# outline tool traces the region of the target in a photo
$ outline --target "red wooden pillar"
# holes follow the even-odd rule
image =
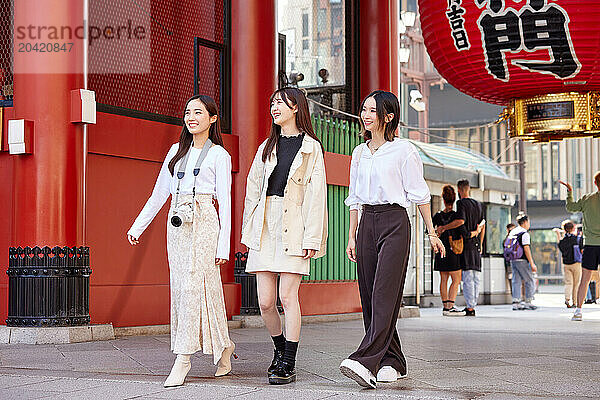
[[[360,92],[361,100],[372,91],[378,89],[389,91],[397,95],[399,94],[398,47],[398,18],[398,0],[360,0],[359,12],[360,62]]]
[[[70,90],[83,88],[83,64],[82,41],[75,38],[72,51],[58,53],[14,52],[14,118],[34,121],[33,153],[28,155],[14,155],[14,171],[12,185],[14,203],[11,246],[83,246],[83,131],[82,126],[70,123]],[[66,25],[74,28],[83,26],[83,2],[40,2],[28,0],[14,2],[14,27]],[[29,39],[30,43],[46,41],[34,38]],[[33,35],[39,34],[33,29]]]
[[[277,85],[277,64],[276,4],[275,0],[236,0],[231,2],[231,77],[232,133],[239,136],[239,173],[235,176],[232,191],[235,218],[232,222],[233,238],[232,248],[237,252],[246,249],[240,243],[243,206],[246,178],[258,146],[267,138],[271,123],[269,98]]]

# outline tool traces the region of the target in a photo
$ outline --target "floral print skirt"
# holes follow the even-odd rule
[[[169,221],[167,225],[167,247],[170,272],[171,322],[171,350],[176,354],[192,354],[200,350],[205,354],[213,354],[214,364],[221,358],[223,350],[231,345],[228,329],[220,271],[220,267],[215,265],[215,261],[219,231],[219,221],[211,195],[196,195],[192,222],[185,222],[179,227],[173,227]],[[192,201],[192,195],[179,195],[179,202]],[[173,199],[169,216],[170,220],[174,203]]]

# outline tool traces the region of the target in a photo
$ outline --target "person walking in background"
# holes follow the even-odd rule
[[[513,298],[512,307],[513,310],[534,310],[538,308],[532,302],[536,287],[534,273],[538,272],[532,256],[531,247],[531,238],[529,233],[530,223],[528,216],[524,214],[520,214],[517,218],[517,222],[519,226],[512,229],[507,239],[508,243],[508,249],[505,244],[505,254],[510,261],[512,272],[512,294]],[[521,285],[523,281],[525,291],[524,302],[521,298]]]
[[[467,316],[475,316],[475,309],[479,294],[479,288],[481,265],[481,255],[485,230],[485,222],[483,214],[483,207],[478,201],[470,197],[470,185],[468,180],[461,180],[457,182],[458,192],[460,198],[457,202],[457,218],[448,224],[437,227],[437,234],[441,236],[445,231],[457,228],[464,225],[464,241],[463,252],[459,255],[459,260],[462,270],[463,293],[466,303],[465,311]]]
[[[584,245],[582,259],[582,274],[579,286],[577,290],[577,301],[572,320],[577,321],[582,321],[582,306],[593,271],[598,271],[598,267],[600,263],[600,170],[594,175],[594,183],[597,188],[596,192],[584,195],[580,200],[574,202],[571,184],[561,181],[559,182],[567,188],[566,210],[570,212],[583,212],[583,227]]]
[[[446,256],[442,257],[438,252],[435,256],[434,265],[434,270],[439,271],[441,279],[440,284],[440,293],[442,301],[444,316],[463,316],[467,313],[463,310],[458,310],[454,305],[461,280],[462,272],[459,262],[459,256],[463,250],[463,236],[461,227],[446,231],[439,236],[446,250]],[[445,185],[442,190],[442,197],[445,205],[445,209],[436,213],[433,218],[433,223],[434,227],[447,225],[456,219],[457,215],[453,208],[456,197],[455,189],[450,185]],[[448,280],[451,279],[450,287],[448,287]]]
[[[506,277],[506,278],[508,282],[508,285],[511,291],[511,296],[512,294],[512,269],[510,265],[510,260],[508,260],[505,256],[504,261]],[[503,241],[503,247],[507,247],[507,239],[509,238],[510,232],[517,226],[513,223],[510,223],[506,225],[506,227],[507,233]]]
[[[576,235],[576,228],[574,223],[569,220],[565,220],[562,224],[562,230],[558,229],[554,230],[559,240],[558,247],[561,252],[564,271],[565,293],[565,305],[569,308],[575,307],[577,295],[577,290],[581,277],[582,246],[581,237]],[[571,304],[571,298],[573,301]]]

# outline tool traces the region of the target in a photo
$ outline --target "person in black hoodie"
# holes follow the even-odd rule
[[[582,247],[581,237],[576,235],[576,228],[574,223],[567,219],[563,224],[564,237],[560,238],[561,234],[560,230],[555,230],[560,240],[557,247],[561,251],[564,269],[565,293],[565,303],[568,308],[574,308],[577,296],[577,292],[582,273],[581,260],[582,257],[581,252]],[[571,298],[574,302],[571,303]]]

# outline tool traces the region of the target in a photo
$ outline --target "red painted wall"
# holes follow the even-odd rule
[[[181,130],[179,126],[102,113],[98,113],[97,124],[89,126],[89,149],[87,177],[86,243],[90,247],[92,264],[90,312],[93,323],[111,322],[116,326],[163,324],[169,323],[169,276],[166,251],[166,237],[167,203],[140,239],[140,245],[133,247],[126,241],[126,233],[151,193],[162,162],[170,146],[177,141]],[[233,277],[233,261],[222,269],[229,318],[239,312],[239,301],[235,295],[236,285],[226,278],[230,273]],[[232,156],[233,170],[237,172],[237,138],[231,135],[224,135],[225,146]],[[234,212],[233,218],[239,218]]]

